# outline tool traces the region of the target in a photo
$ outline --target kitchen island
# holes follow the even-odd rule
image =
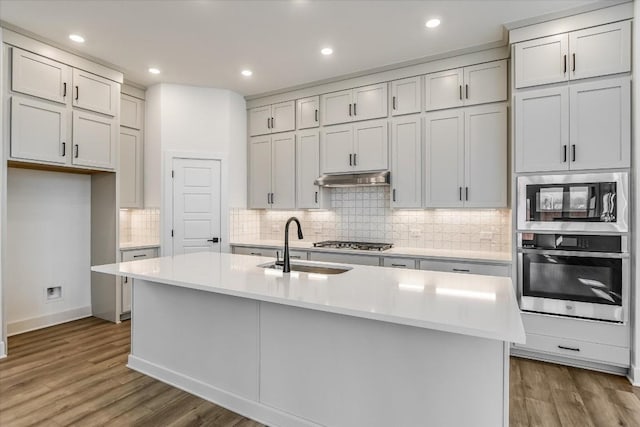
[[[274,259],[206,252],[93,267],[93,271],[133,278],[132,341],[129,367],[271,426],[508,426],[509,342],[523,343],[525,334],[510,278],[361,266],[345,266],[347,271],[341,274],[291,273],[260,267]]]

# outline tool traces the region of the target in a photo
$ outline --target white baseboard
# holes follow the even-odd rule
[[[5,347],[5,343],[4,341],[0,341],[0,359],[6,358],[7,356]]]
[[[283,426],[292,427],[321,427],[320,425],[284,412],[261,403],[220,389],[195,379],[139,358],[133,355],[129,355],[127,367],[206,400],[214,403],[229,410],[271,427]]]
[[[635,366],[636,365],[632,364],[627,375],[628,380],[630,381],[633,386],[640,386],[640,368]]]
[[[14,322],[7,324],[7,335],[10,336],[27,332],[83,318],[91,316],[92,313],[91,306],[86,306],[65,311],[27,319]]]
[[[583,360],[565,357],[559,355],[555,355],[522,349],[515,348],[511,347],[510,352],[511,356],[547,362],[585,369],[587,369],[622,376],[628,376],[630,369],[628,368]]]

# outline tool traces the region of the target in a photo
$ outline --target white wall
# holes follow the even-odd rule
[[[90,315],[91,311],[90,285],[91,219],[91,179],[88,175],[9,168],[7,183],[7,222],[6,273],[4,287],[6,317],[9,335]],[[46,302],[46,290],[47,286],[62,286],[62,300]]]
[[[146,208],[160,208],[160,187],[161,161],[161,129],[160,124],[162,120],[161,105],[162,107],[161,90],[161,85],[156,85],[147,89],[145,96],[145,118],[144,141],[144,204]]]

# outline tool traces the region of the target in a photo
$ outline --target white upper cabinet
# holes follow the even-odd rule
[[[296,183],[297,187],[296,198],[296,208],[305,209],[319,208],[323,206],[323,200],[325,196],[323,189],[315,185],[314,182],[320,175],[320,153],[319,130],[309,130],[297,133],[296,144]]]
[[[322,129],[321,138],[321,172],[324,174],[338,173],[352,170],[353,166],[353,129],[352,125],[341,125]]]
[[[419,113],[421,110],[421,83],[422,77],[413,77],[405,79],[397,80],[391,82],[391,116],[397,116],[406,114]]]
[[[250,136],[254,136],[279,132],[291,131],[295,129],[295,101],[287,101],[281,103],[253,108],[249,110],[249,132]]]
[[[72,126],[73,134],[73,152],[72,163],[75,165],[84,166],[92,168],[115,169],[115,159],[118,130],[114,121],[99,115],[88,112],[73,111],[73,118]]]
[[[295,208],[295,195],[296,189],[295,172],[295,135],[292,133],[286,133],[272,136],[272,166],[271,187],[272,185],[271,207],[277,209],[286,209]]]
[[[314,128],[319,126],[319,96],[316,96],[307,98],[296,100],[296,108],[297,112],[296,116],[297,124],[297,129],[301,129]]]
[[[249,208],[266,208],[270,207],[271,197],[271,169],[272,165],[271,158],[271,136],[262,136],[251,138],[249,146]]]
[[[425,75],[425,110],[429,111],[495,102],[507,100],[507,67],[506,60],[500,60],[432,74]]]
[[[295,209],[295,133],[283,133],[278,135],[253,137],[250,141],[249,150],[250,171],[249,176],[249,208],[266,208],[289,209]]]
[[[518,88],[560,82],[568,80],[568,38],[567,34],[561,34],[515,44],[515,86]]]
[[[140,130],[121,127],[119,143],[119,159],[120,203],[120,208],[144,208],[143,189],[143,147],[142,134]]]
[[[422,206],[422,156],[421,119],[417,116],[395,119],[391,123],[391,206],[395,208],[418,208]]]
[[[569,89],[566,86],[518,93],[515,96],[515,112],[516,172],[538,172],[562,170],[567,170],[569,166]]]
[[[519,88],[626,72],[630,72],[631,54],[631,25],[630,20],[614,23],[518,43],[515,46],[515,87]]]
[[[623,21],[615,23],[582,30],[569,33],[569,47],[571,51],[571,64],[570,79],[579,79],[625,72],[629,72],[631,67],[631,21]]]
[[[112,116],[117,116],[119,110],[120,88],[118,83],[78,69],[73,69],[73,106],[76,107]]]
[[[386,120],[377,120],[347,125],[330,127],[322,130],[321,139],[321,172],[325,174],[338,173],[345,173],[365,171],[384,170],[388,168],[388,129]]]
[[[388,168],[388,129],[386,119],[353,124],[353,140],[354,144],[353,155],[353,171],[362,171],[383,170]]]
[[[463,167],[464,143],[464,114],[462,110],[451,110],[427,114],[425,125],[425,175],[426,179],[425,202],[426,207],[463,207],[464,171]]]
[[[11,90],[48,100],[60,103],[66,104],[70,96],[71,86],[71,67],[41,56],[13,47],[12,50],[12,57]]]
[[[10,157],[25,160],[48,162],[59,164],[67,164],[67,149],[71,149],[68,139],[68,112],[64,106],[20,97],[12,96],[11,101],[11,112]]]
[[[464,203],[465,207],[498,208],[507,206],[507,110],[505,104],[492,104],[469,108],[465,110],[465,180]]]
[[[144,101],[140,99],[124,94],[121,95],[120,110],[120,125],[134,129],[142,129],[144,121]]]
[[[507,112],[505,104],[492,104],[457,110],[426,114],[426,154],[425,159],[426,197],[425,206],[430,207],[453,208],[458,207],[481,208],[492,208],[505,207],[507,203]]]
[[[570,169],[630,168],[630,127],[631,119],[630,104],[630,81],[629,77],[624,77],[571,85],[569,97],[570,101],[569,113],[570,133]]]
[[[388,100],[386,83],[372,85],[333,93],[325,94],[320,97],[322,125],[327,125],[379,118],[387,116],[388,112],[387,106]]]

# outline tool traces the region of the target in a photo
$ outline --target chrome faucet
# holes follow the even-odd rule
[[[283,273],[289,273],[291,270],[290,264],[289,245],[289,225],[293,220],[297,225],[298,239],[303,239],[303,236],[299,220],[295,217],[290,217],[286,223],[285,228],[285,241],[284,245],[283,266]]]

